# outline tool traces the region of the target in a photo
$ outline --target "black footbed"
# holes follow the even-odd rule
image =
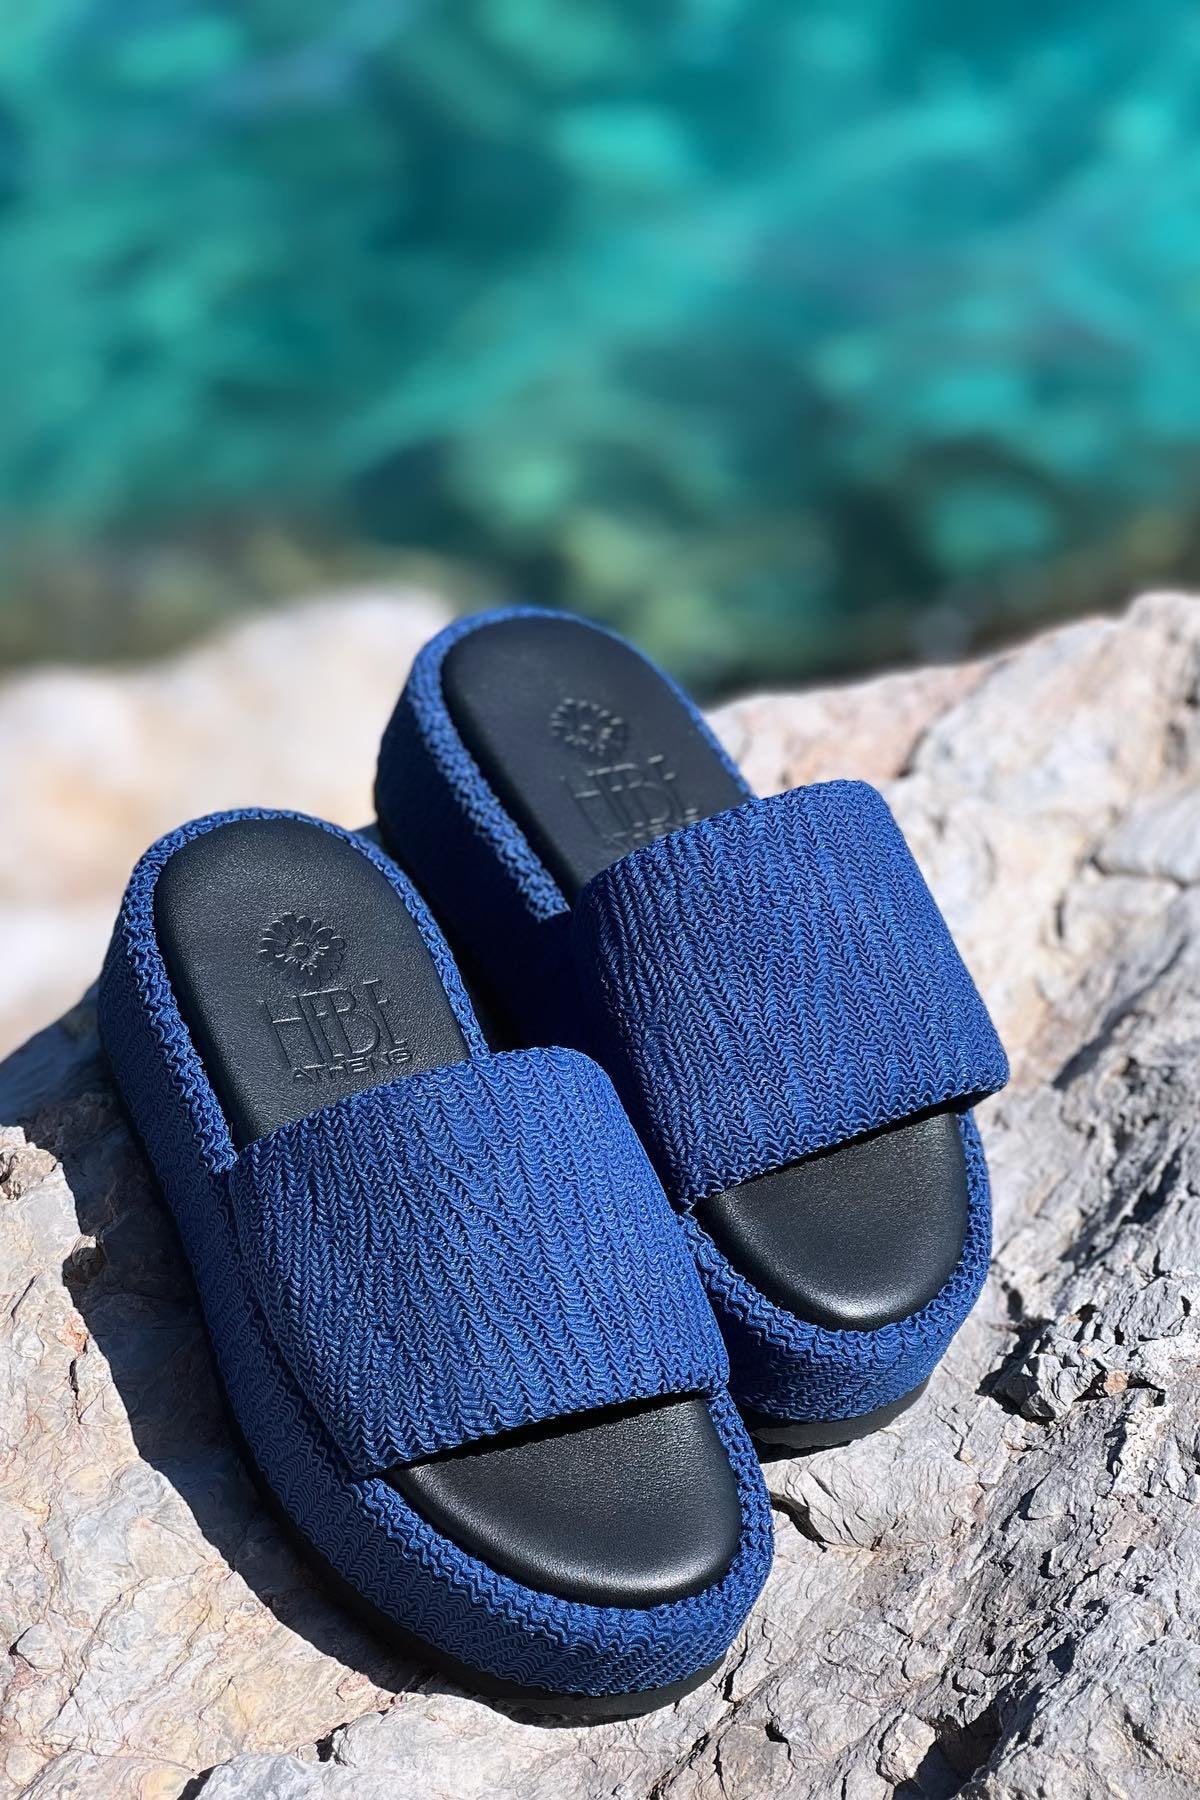
[[[772,1300],[821,1327],[871,1330],[905,1316],[941,1289],[958,1262],[966,1227],[966,1169],[961,1133],[954,1113],[937,1112],[798,1162],[707,1199],[698,1210],[704,1226],[730,1261]],[[847,1282],[847,1264],[856,1272],[853,1284]],[[958,1215],[951,1208],[955,1196],[962,1202]]]
[[[190,841],[170,857],[155,885],[155,927],[176,998],[238,1146],[352,1092],[467,1057],[467,1048],[432,957],[406,907],[381,872],[347,841],[303,820],[234,820]],[[704,1400],[688,1398],[564,1420],[385,1473],[388,1480],[424,1516],[479,1559],[535,1589],[600,1605],[644,1607],[699,1592],[726,1573],[740,1540],[740,1504],[733,1472]]]
[[[589,878],[621,856],[671,829],[740,804],[746,792],[699,731],[690,709],[679,701],[656,669],[618,640],[570,619],[523,617],[500,622],[470,632],[450,648],[443,665],[443,694],[455,724],[490,784],[565,892],[572,898]]]
[[[443,664],[443,694],[452,719],[488,782],[572,901],[592,874],[650,839],[743,802],[746,794],[669,683],[632,648],[579,620],[528,616],[482,625],[453,644]],[[836,1329],[869,1329],[901,1319],[933,1299],[959,1260],[968,1222],[967,1174],[956,1116],[943,1111],[749,1181],[700,1202],[695,1215],[729,1259],[772,1299],[807,1322]]]
[[[420,1664],[435,1667],[461,1688],[551,1719],[574,1723],[595,1723],[632,1718],[675,1703],[705,1683],[720,1669],[724,1655],[680,1681],[655,1688],[596,1696],[544,1689],[491,1676],[401,1627],[341,1575],[297,1527],[260,1471],[230,1407],[226,1406],[232,1436],[263,1501],[290,1542],[313,1563],[324,1582],[345,1607],[398,1652]]]

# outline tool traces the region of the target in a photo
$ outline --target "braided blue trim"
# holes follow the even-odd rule
[[[864,782],[832,782],[755,800],[682,828],[626,855],[593,877],[580,895],[575,914],[583,995],[606,1028],[600,1041],[604,1059],[674,1202],[682,1206],[936,1106],[980,1098],[1007,1081],[1007,1061],[989,1017],[899,828],[881,796]]]
[[[432,780],[440,790],[438,802],[464,818],[476,840],[480,871],[488,878],[498,863],[531,916],[542,921],[568,909],[559,887],[485,779],[458,732],[443,698],[442,669],[447,654],[458,642],[483,626],[514,619],[551,616],[536,607],[513,607],[464,617],[446,627],[423,647],[414,662],[403,693],[381,740],[376,786],[379,817],[386,834],[405,846],[405,863],[417,870],[411,839],[418,820],[422,786]],[[446,884],[435,835],[432,874],[435,894]],[[414,751],[422,751],[419,770],[412,767]]]
[[[901,1320],[870,1331],[834,1330],[811,1325],[774,1304],[732,1266],[690,1213],[681,1220],[730,1353],[732,1394],[740,1407],[784,1421],[803,1419],[838,1420],[857,1417],[905,1397],[931,1374],[975,1303],[988,1272],[991,1238],[991,1208],[987,1167],[975,1120],[966,1113],[959,1115],[968,1180],[968,1224],[959,1264],[944,1286],[925,1307]]]
[[[662,1190],[605,1074],[581,1054],[562,1049],[514,1052],[434,1068],[345,1097],[248,1145],[232,1174],[231,1190],[241,1249],[276,1341],[354,1473],[361,1476],[537,1422],[653,1397],[716,1391],[727,1380],[728,1366],[705,1296]]]
[[[172,850],[199,833],[241,818],[301,817],[266,811],[224,813],[183,828],[156,844],[134,872],[102,972],[99,997],[100,1032],[114,1073],[175,1218],[193,1272],[224,1389],[260,1470],[292,1521],[343,1578],[404,1629],[497,1678],[561,1692],[598,1695],[652,1689],[684,1679],[724,1654],[769,1572],[772,1544],[771,1513],[751,1444],[726,1392],[713,1394],[708,1407],[736,1475],[744,1519],[740,1550],[723,1580],[698,1596],[650,1609],[597,1608],[530,1590],[462,1551],[414,1511],[391,1485],[376,1475],[357,1480],[281,1354],[256,1295],[239,1241],[228,1177],[237,1159],[220,1108],[178,1010],[153,933],[153,886]],[[444,943],[407,882],[387,859],[351,834],[324,827],[354,843],[380,868],[409,907],[434,955],[465,1037],[477,1054],[484,1042]]]

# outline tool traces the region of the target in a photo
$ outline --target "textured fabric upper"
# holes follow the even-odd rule
[[[572,1050],[533,1050],[448,1065],[348,1096],[249,1145],[232,1174],[231,1189],[239,1241],[275,1339],[355,1474],[360,1476],[517,1427],[636,1399],[715,1390],[727,1377],[723,1347],[693,1264],[653,1171],[602,1070]]]
[[[682,1205],[934,1106],[979,1098],[1005,1084],[1008,1066],[994,1028],[907,845],[882,797],[864,782],[834,782],[755,800],[666,836],[620,859],[588,882],[576,907],[577,961],[585,994],[602,1018],[604,1059],[674,1201]]]

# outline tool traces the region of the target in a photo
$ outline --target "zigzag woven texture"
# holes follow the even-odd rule
[[[971,1101],[1004,1085],[1008,1065],[993,1026],[906,843],[880,794],[862,782],[833,782],[756,800],[671,834],[622,858],[588,882],[576,907],[577,957],[585,992],[603,1022],[603,1057],[674,1202],[682,1205],[934,1106]]]
[[[719,1657],[731,1642],[766,1578],[773,1543],[770,1510],[750,1441],[726,1392],[713,1394],[708,1407],[737,1479],[743,1518],[741,1549],[723,1580],[697,1597],[645,1610],[592,1607],[528,1589],[463,1552],[416,1513],[385,1479],[356,1477],[275,1340],[242,1251],[230,1189],[235,1154],[221,1109],[179,1012],[153,930],[153,892],[158,873],[177,846],[234,818],[282,815],[230,813],[195,822],[156,844],[134,872],[106,961],[100,988],[100,1028],[117,1080],[171,1207],[196,1281],[220,1375],[238,1424],[266,1481],[299,1530],[348,1582],[405,1630],[502,1679],[584,1695],[634,1691],[679,1681]],[[378,865],[418,922],[441,973],[468,1044],[479,1055],[484,1043],[444,941],[401,872],[370,845],[337,831]]]
[[[526,1424],[643,1398],[717,1390],[728,1374],[721,1340],[673,1214],[606,1076],[585,1058],[569,1050],[533,1050],[448,1065],[352,1095],[252,1143],[233,1172],[231,1190],[241,1246],[276,1341],[355,1474],[362,1476]]]

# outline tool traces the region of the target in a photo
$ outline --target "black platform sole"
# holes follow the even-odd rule
[[[925,1381],[895,1401],[854,1418],[842,1420],[782,1421],[761,1414],[747,1413],[743,1415],[747,1427],[757,1442],[770,1448],[800,1451],[839,1447],[867,1436],[884,1427],[908,1411],[925,1393],[931,1377],[927,1377]]]

